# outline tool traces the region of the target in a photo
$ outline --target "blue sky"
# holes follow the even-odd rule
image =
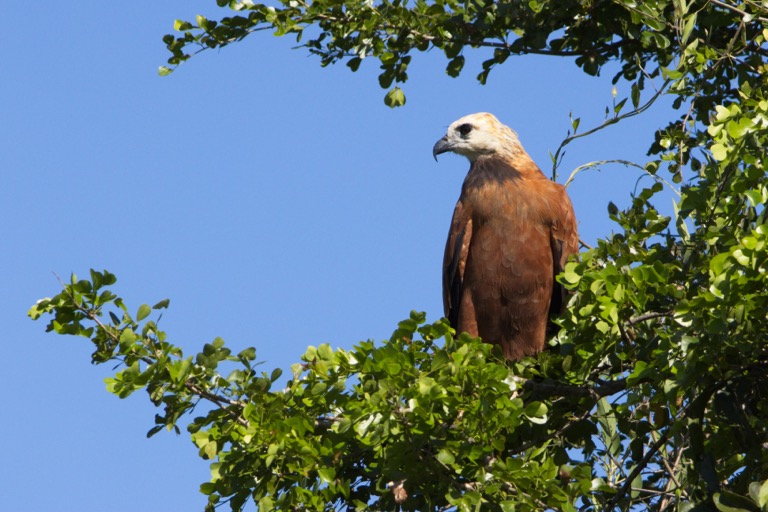
[[[486,87],[474,81],[484,52],[469,53],[464,77],[452,79],[444,74],[445,59],[435,52],[415,56],[405,88],[407,106],[394,110],[385,107],[374,61],[364,62],[357,74],[342,66],[323,68],[290,40],[261,33],[227,49],[201,54],[166,78],[156,75],[167,56],[161,37],[172,30],[174,18],[227,15],[213,0],[79,3],[46,9],[19,2],[6,4],[0,56],[6,75],[0,83],[0,203],[7,284],[0,300],[4,331],[3,456],[0,485],[5,511],[76,510],[80,511],[201,510],[206,500],[196,489],[210,474],[186,433],[145,438],[155,412],[143,392],[123,401],[106,393],[103,382],[111,368],[91,366],[88,340],[44,334],[44,321],[30,322],[25,313],[34,300],[59,292],[55,273],[66,279],[72,271],[86,277],[89,268],[107,269],[119,276],[115,290],[133,308],[171,298],[160,327],[189,354],[219,335],[235,350],[254,345],[266,371],[295,363],[307,346],[327,342],[339,348],[367,339],[385,340],[411,309],[424,310],[432,321],[442,316],[440,281],[442,253],[449,222],[468,163],[448,154],[433,162],[430,148],[454,119],[487,110],[518,131],[522,143],[548,175],[551,168],[548,152],[556,149],[570,125],[569,113],[582,118],[582,130],[599,123],[612,100],[610,76],[587,77],[569,59],[512,58],[492,74]],[[645,114],[570,145],[561,173],[594,160],[625,159],[643,163],[653,128],[672,115],[666,98]],[[625,206],[639,174],[620,165],[582,174],[570,188],[583,239],[590,242],[614,229],[605,212],[609,200]],[[619,98],[629,95],[628,85],[618,84]]]

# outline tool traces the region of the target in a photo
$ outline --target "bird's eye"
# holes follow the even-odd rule
[[[457,128],[457,129],[462,136],[465,136],[471,132],[473,128],[471,124],[466,123],[461,125]]]

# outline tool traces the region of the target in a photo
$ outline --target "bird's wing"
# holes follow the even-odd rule
[[[578,254],[579,244],[577,225],[574,210],[571,202],[562,186],[557,185],[557,202],[558,208],[553,217],[550,229],[550,244],[552,252],[554,277],[563,272],[567,261],[570,257]],[[561,313],[565,305],[566,299],[566,289],[555,280],[553,284],[552,298],[550,305],[550,316],[557,315]]]
[[[446,245],[443,266],[443,297],[445,316],[454,328],[458,325],[459,313],[459,306],[462,294],[465,269],[470,241],[472,236],[472,222],[470,214],[460,199],[455,209]]]

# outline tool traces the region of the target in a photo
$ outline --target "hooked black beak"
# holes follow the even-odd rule
[[[444,136],[434,145],[433,150],[433,157],[437,162],[437,155],[450,151],[451,151],[452,147],[448,141],[446,136]]]

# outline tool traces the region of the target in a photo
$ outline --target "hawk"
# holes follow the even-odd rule
[[[500,346],[506,359],[515,360],[538,353],[544,349],[551,317],[561,312],[565,302],[565,290],[554,278],[562,271],[568,258],[578,253],[577,224],[572,204],[563,186],[548,179],[522,147],[515,132],[489,113],[478,113],[461,118],[450,125],[446,134],[433,147],[433,157],[449,151],[464,156],[471,162],[453,216],[446,245],[443,266],[443,294],[445,314],[453,328]]]

